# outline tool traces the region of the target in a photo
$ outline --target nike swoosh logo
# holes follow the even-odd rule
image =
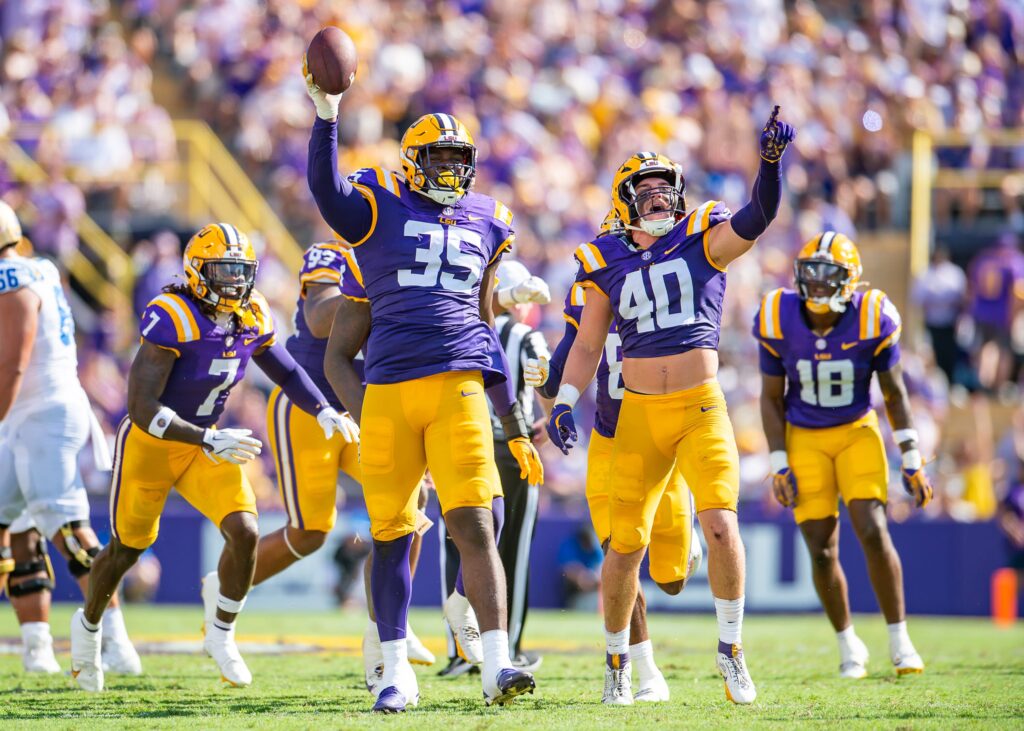
[[[858,342],[853,342],[851,343],[843,343],[842,342],[841,347],[844,351],[856,346]]]
[[[716,404],[708,407],[701,406],[701,413],[705,413],[716,408],[717,408]]]
[[[674,246],[664,252],[663,256],[666,256],[670,254],[681,245],[681,242]]]
[[[249,345],[254,342],[259,338],[257,337],[255,338],[244,338],[242,343],[246,346],[250,346]]]
[[[478,393],[478,392],[467,392],[463,390],[461,392],[462,397],[466,397],[479,394]]]
[[[468,213],[467,218],[469,221],[484,220],[484,217],[480,216],[476,216]]]

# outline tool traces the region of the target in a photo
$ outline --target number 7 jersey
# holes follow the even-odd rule
[[[806,320],[800,295],[792,290],[776,289],[764,296],[753,323],[753,334],[760,344],[760,363],[762,374],[787,377],[785,397],[785,419],[792,425],[805,428],[826,428],[854,422],[870,410],[870,386],[873,372],[886,372],[898,363],[901,322],[897,309],[881,290],[874,289],[856,293],[835,325],[826,335],[820,336],[811,330]]]
[[[492,362],[493,333],[479,315],[481,278],[485,270],[510,248],[514,239],[511,210],[488,196],[470,192],[453,206],[442,206],[409,189],[399,174],[371,167],[354,173],[349,179],[371,207],[371,230],[359,241],[350,242],[355,246],[371,311],[371,327],[366,349],[365,377],[368,384],[397,383],[449,371],[482,371],[486,383],[501,370]]]
[[[718,201],[708,201],[690,213],[671,231],[645,250],[635,246],[619,235],[607,234],[578,247],[574,255],[580,265],[576,280],[583,286],[596,288],[608,297],[622,345],[623,356],[642,358],[673,355],[699,348],[718,349],[723,303],[726,286],[726,270],[714,264],[708,252],[708,236],[711,230],[731,218],[730,210]]]

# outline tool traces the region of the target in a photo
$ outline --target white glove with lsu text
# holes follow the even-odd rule
[[[317,421],[323,430],[326,438],[330,440],[335,433],[340,434],[345,443],[357,443],[359,439],[359,426],[352,418],[348,412],[342,413],[337,412],[333,407],[328,406],[322,409],[317,415]]]
[[[527,279],[511,287],[498,290],[498,300],[502,307],[510,307],[516,304],[522,304],[533,303],[542,305],[550,303],[551,297],[549,286],[541,277],[532,276]]]
[[[546,384],[549,377],[549,359],[546,355],[528,359],[523,371],[524,379],[526,385],[534,388],[539,388]]]

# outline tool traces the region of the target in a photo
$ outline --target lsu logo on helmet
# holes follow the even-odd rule
[[[663,236],[669,233],[685,216],[685,180],[680,166],[665,156],[655,152],[638,152],[627,159],[618,169],[613,179],[612,194],[613,210],[626,229],[643,231],[653,236]],[[660,177],[669,184],[669,188],[649,189],[638,195],[635,187],[641,180],[651,176]]]
[[[197,299],[214,307],[220,311],[244,314],[253,291],[258,264],[254,248],[246,235],[229,223],[214,223],[203,227],[187,243],[183,256],[184,269],[187,283],[192,293]]]
[[[453,205],[469,191],[476,174],[476,148],[472,137],[465,125],[450,114],[436,113],[422,116],[408,128],[401,140],[401,162],[406,181],[411,189],[442,205]]]
[[[794,274],[799,295],[810,311],[818,313],[843,312],[860,283],[860,278],[863,271],[860,255],[854,242],[844,235],[833,231],[824,231],[805,243],[794,262]]]

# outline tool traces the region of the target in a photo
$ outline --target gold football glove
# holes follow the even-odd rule
[[[522,436],[508,440],[507,444],[521,469],[520,477],[526,479],[530,485],[542,485],[544,478],[544,469],[538,452],[528,437]]]

